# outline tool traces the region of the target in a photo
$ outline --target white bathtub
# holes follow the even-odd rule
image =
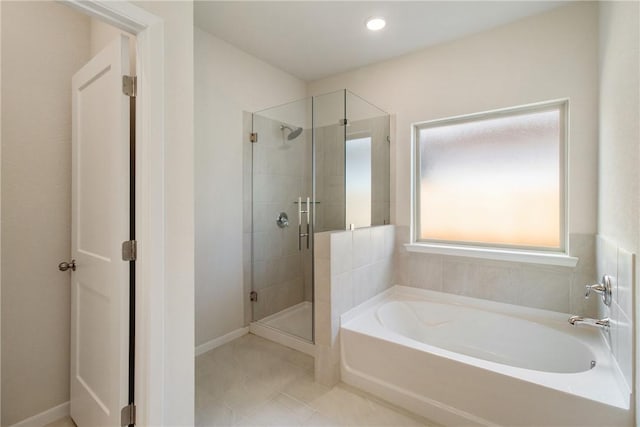
[[[534,425],[562,426],[569,425],[624,426],[633,425],[629,391],[612,357],[604,335],[595,328],[568,325],[567,319],[569,315],[412,288],[396,286],[343,315],[341,321],[341,375],[343,381],[444,425]]]

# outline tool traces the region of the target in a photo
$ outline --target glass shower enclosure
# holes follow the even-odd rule
[[[312,247],[313,215],[311,206],[313,198],[313,168],[312,99],[304,99],[253,114],[252,175],[252,320],[308,341],[312,341],[313,335],[312,312],[313,290]]]
[[[355,228],[389,223],[389,115],[351,92],[342,90],[336,92],[308,98],[252,113],[251,176],[251,299],[252,321],[281,333],[309,343],[314,341],[313,303],[314,297],[313,234],[317,232]]]

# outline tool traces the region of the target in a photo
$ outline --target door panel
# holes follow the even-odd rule
[[[76,260],[77,270],[72,274],[71,389],[71,416],[79,427],[120,425],[120,409],[127,404],[128,368],[128,317],[129,263],[121,260],[121,245],[129,235],[129,98],[122,93],[122,76],[129,72],[128,40],[121,35],[74,75],[72,82],[72,257]]]

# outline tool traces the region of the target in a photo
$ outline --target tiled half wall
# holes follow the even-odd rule
[[[334,385],[340,380],[340,354],[339,339],[340,315],[391,286],[393,274],[393,257],[395,242],[395,225],[387,225],[357,229],[352,231],[340,231],[315,233],[315,302],[314,306],[316,323],[315,334],[316,351],[315,376],[317,381],[326,385]]]

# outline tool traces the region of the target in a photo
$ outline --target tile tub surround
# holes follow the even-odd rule
[[[326,385],[332,386],[338,383],[340,378],[339,340],[340,316],[352,308],[390,287],[392,283],[395,236],[395,225],[387,225],[357,229],[350,231],[315,233],[315,335],[316,352],[315,375],[316,381]]]
[[[612,352],[625,379],[629,392],[633,384],[633,327],[632,323],[633,311],[632,289],[635,282],[635,255],[621,247],[612,239],[598,234],[596,241],[597,263],[597,273],[599,278],[606,274],[612,277],[612,301],[609,307],[605,306],[601,301],[600,295],[595,294],[590,297],[599,301],[597,317],[601,318],[608,317],[612,323],[607,335]]]
[[[313,358],[254,335],[248,334],[196,358],[196,426],[375,426],[436,426],[433,423],[343,384],[339,384],[332,388],[321,385],[313,380]]]
[[[570,255],[578,257],[579,261],[575,268],[502,261],[485,260],[411,252],[407,252],[403,244],[409,243],[409,226],[397,226],[394,262],[394,284],[422,288],[518,305],[592,317],[597,316],[598,302],[596,298],[584,299],[585,284],[596,283],[595,236],[588,234],[570,234]]]

